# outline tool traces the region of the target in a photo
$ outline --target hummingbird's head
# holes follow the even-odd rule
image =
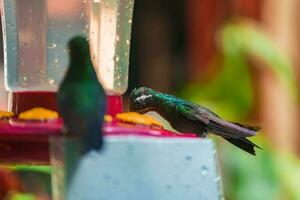
[[[71,57],[76,58],[85,58],[89,56],[90,52],[89,48],[89,44],[86,37],[81,36],[75,36],[70,40],[68,45],[69,47]]]
[[[145,87],[139,87],[141,88],[134,89],[131,93],[129,99],[129,107],[130,111],[134,111],[143,114],[149,111],[154,111],[156,107],[155,94],[156,92],[153,90],[149,88]]]

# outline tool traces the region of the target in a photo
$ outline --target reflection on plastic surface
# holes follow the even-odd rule
[[[109,94],[120,95],[126,92],[128,81],[128,70],[130,46],[131,31],[133,8],[134,0],[94,0],[92,4],[90,37],[91,37],[93,53],[92,57],[98,72],[98,76],[105,89]]]

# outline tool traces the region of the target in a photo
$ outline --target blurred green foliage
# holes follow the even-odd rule
[[[226,198],[234,200],[234,199],[239,200],[239,199],[248,200],[266,200],[268,199],[273,200],[280,199],[280,189],[278,173],[276,171],[274,165],[275,164],[272,157],[272,153],[270,149],[260,143],[264,148],[262,151],[258,151],[257,157],[251,156],[241,151],[239,151],[232,146],[226,145],[220,146],[220,157],[222,165],[223,175],[223,181],[225,192]]]
[[[257,152],[257,156],[250,156],[242,151],[238,151],[235,147],[228,145],[220,145],[220,158],[223,175],[223,181],[226,199],[237,200],[244,199],[245,200],[284,200],[282,199],[295,200],[300,199],[300,194],[299,190],[300,186],[300,162],[298,158],[290,154],[281,152],[275,149],[263,139],[262,137],[255,141],[265,148]]]
[[[33,194],[23,194],[19,193],[21,194],[14,194],[12,198],[10,199],[13,200],[36,200],[36,196]]]
[[[229,23],[221,29],[218,36],[220,49],[222,53],[222,59],[220,71],[210,82],[204,85],[195,84],[187,86],[180,94],[187,99],[199,103],[208,107],[215,111],[225,118],[231,120],[244,121],[251,110],[253,105],[254,91],[253,82],[249,68],[249,58],[254,58],[259,60],[264,63],[261,67],[267,67],[283,82],[286,89],[290,92],[291,98],[296,99],[297,92],[295,79],[292,66],[287,56],[277,48],[264,32],[251,22],[242,20]],[[237,200],[263,200],[300,199],[300,162],[296,157],[287,153],[280,152],[266,142],[268,139],[263,137],[263,132],[253,139],[258,145],[263,147],[263,150],[258,150],[258,156],[252,156],[239,150],[230,144],[220,145],[220,156],[224,190],[226,199]],[[218,141],[222,144],[226,142]]]
[[[238,119],[244,119],[249,113],[253,104],[253,86],[251,80],[251,75],[249,69],[249,58],[253,57],[264,62],[266,67],[270,68],[283,83],[290,92],[291,96],[295,97],[297,92],[296,87],[296,80],[294,76],[293,69],[288,57],[281,52],[268,37],[267,35],[256,26],[250,23],[243,23],[244,21],[236,22],[226,24],[219,33],[219,42],[220,50],[222,53],[222,59],[220,72],[208,84],[202,85],[196,84],[188,85],[180,94],[184,97],[196,102],[199,102],[211,108],[217,112],[222,113],[224,117],[229,118],[233,120]]]
[[[48,165],[8,165],[4,167],[12,171],[18,178],[18,180],[22,186],[22,192],[10,191],[8,195],[9,197],[6,199],[15,200],[36,200],[41,198],[37,198],[37,194],[51,197],[51,179],[52,167]]]
[[[33,172],[40,173],[51,174],[52,170],[52,167],[48,165],[13,165],[9,167],[11,169],[17,171],[21,171],[26,172],[24,171]]]

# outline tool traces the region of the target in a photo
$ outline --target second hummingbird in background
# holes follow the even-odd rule
[[[82,148],[82,152],[86,153],[92,150],[100,150],[103,143],[102,132],[101,130],[106,107],[106,98],[104,90],[99,82],[90,57],[90,50],[88,42],[85,37],[77,36],[70,40],[69,44],[70,56],[70,63],[65,77],[59,89],[57,96],[59,112],[63,119],[68,134],[79,137]]]

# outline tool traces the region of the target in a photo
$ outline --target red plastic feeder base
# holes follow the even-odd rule
[[[50,92],[42,91],[36,92],[31,92],[27,91],[29,92],[18,92],[10,93],[9,96],[9,110],[17,114],[33,108],[36,107],[41,107],[56,111],[57,111],[57,109],[56,92]],[[114,95],[108,95],[107,98],[107,114],[114,116],[118,113],[122,112],[122,96]]]
[[[34,107],[41,107],[57,111],[56,96],[56,92],[46,92],[40,91],[42,92],[18,92],[10,93],[9,96],[9,110],[17,114],[30,109]]]

